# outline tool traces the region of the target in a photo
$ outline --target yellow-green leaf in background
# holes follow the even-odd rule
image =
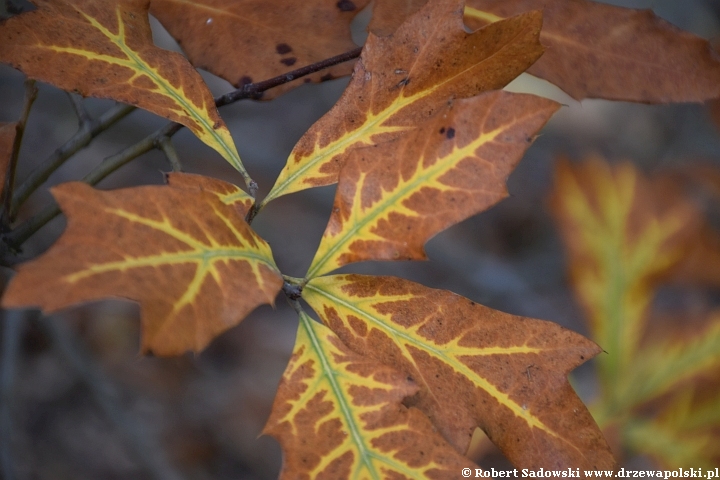
[[[36,10],[18,15],[0,24],[0,62],[8,63],[32,78],[46,82],[68,91],[75,91],[87,96],[113,99],[140,107],[186,126],[201,140],[214,149],[250,181],[228,130],[218,113],[211,94],[201,77],[182,55],[158,48],[153,43],[148,17],[149,0],[96,1],[92,0],[35,0]]]
[[[720,463],[720,392],[716,391],[708,398],[698,401],[693,387],[678,390],[660,414],[650,418],[633,418],[624,425],[623,440],[632,451],[654,458],[664,467],[673,468],[714,470]],[[698,386],[697,390],[703,390]]]
[[[696,323],[681,317],[676,319],[676,327],[668,329],[669,324],[655,323],[650,306],[663,283],[680,280],[716,284],[716,274],[698,271],[702,268],[714,269],[718,242],[680,186],[677,173],[647,178],[629,164],[609,165],[597,157],[580,164],[559,163],[551,206],[568,250],[572,285],[584,308],[595,338],[607,353],[596,360],[600,375],[601,393],[590,408],[597,422],[615,438],[617,453],[623,456],[642,454],[654,458],[662,468],[706,468],[717,466],[720,456],[720,319],[719,313],[711,314],[700,329]]]
[[[703,373],[720,370],[720,314],[710,320],[710,326],[693,334],[689,339],[668,338],[661,342],[657,341],[643,347],[632,363],[632,367],[624,378],[619,379],[617,387],[618,392],[616,400],[619,404],[630,407],[658,397],[671,391],[679,385],[683,384]]]
[[[405,407],[401,401],[417,392],[416,384],[404,374],[378,362],[371,356],[360,355],[348,349],[330,329],[300,312],[300,323],[293,355],[280,383],[271,414],[264,431],[281,442],[285,456],[280,479],[402,479],[456,479],[464,467],[474,469],[475,465],[457,452],[437,433],[428,419],[418,409]]]
[[[598,158],[591,158],[581,166],[572,166],[567,162],[560,162],[556,171],[556,183],[552,206],[571,257],[570,272],[572,285],[586,312],[594,338],[609,354],[599,361],[604,383],[613,384],[630,368],[639,344],[653,292],[659,281],[681,262],[688,249],[686,240],[692,236],[698,225],[698,217],[694,209],[668,185],[659,185],[644,178],[628,163],[611,167]]]
[[[52,188],[53,193],[68,219],[67,229],[56,243],[42,256],[21,266],[5,292],[2,303],[5,308],[38,306],[48,313],[75,304],[110,297],[126,298],[140,303],[143,328],[142,350],[161,355],[179,354],[189,350],[200,351],[217,335],[237,324],[259,304],[272,303],[282,285],[282,278],[274,262],[270,248],[248,225],[236,204],[223,202],[217,193],[189,187],[194,178],[177,181],[185,187],[148,186],[100,192],[79,181]],[[170,178],[177,180],[181,175],[175,174]],[[224,190],[233,190],[229,184]]]
[[[447,291],[431,289],[400,278],[352,275],[315,277],[303,289],[302,296],[349,348],[403,372],[418,384],[419,392],[406,404],[417,407],[427,414],[444,437],[461,452],[466,452],[475,427],[481,427],[517,468],[546,469],[584,468],[610,470],[614,468],[614,460],[598,427],[567,381],[568,372],[601,351],[594,343],[553,323],[514,316],[490,309]]]
[[[423,244],[439,231],[489,207],[507,195],[506,180],[542,126],[560,106],[555,102],[535,96],[496,91],[484,93],[474,98],[458,100],[444,109],[420,128],[394,141],[353,151],[342,170],[331,217],[306,278],[311,278],[328,272],[348,263],[366,260],[425,259]]]
[[[531,12],[490,25],[471,34],[466,33],[462,21],[463,0],[434,0],[410,18],[392,36],[380,37],[370,34],[354,72],[353,79],[336,105],[303,136],[292,151],[286,165],[263,204],[283,195],[304,189],[338,182],[338,174],[350,151],[356,148],[383,143],[394,139],[415,128],[447,104],[450,99],[470,97],[484,91],[502,88],[536,61],[543,51],[538,39],[543,18],[539,12]]]

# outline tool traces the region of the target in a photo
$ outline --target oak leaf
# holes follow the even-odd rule
[[[313,278],[303,289],[302,296],[341,340],[353,350],[404,372],[418,384],[420,391],[405,404],[417,407],[427,414],[444,437],[462,453],[467,450],[473,430],[479,425],[515,466],[522,468],[559,470],[564,468],[613,469],[614,461],[601,433],[585,407],[570,386],[566,377],[568,372],[601,351],[594,343],[553,323],[518,317],[493,310],[447,291],[435,290],[399,278],[345,275]]]
[[[432,116],[452,98],[470,97],[484,91],[502,88],[530,66],[543,52],[538,40],[542,19],[540,12],[527,13],[467,34],[462,23],[462,0],[436,0],[408,19],[392,36],[380,37],[370,34],[354,72],[351,82],[335,106],[308,130],[296,145],[264,204],[282,195],[308,188],[336,183],[339,171],[351,150],[392,140],[411,130]]]
[[[92,0],[36,0],[37,9],[17,16],[0,23],[0,60],[22,71],[29,77],[49,83],[68,91],[76,91],[85,96],[108,98],[135,105],[188,127],[198,138],[214,149],[234,167],[247,176],[229,132],[217,111],[211,94],[200,76],[182,55],[158,48],[153,43],[147,12],[149,0],[124,0],[109,2],[99,2]]]
[[[368,0],[269,1],[265,0],[152,0],[150,11],[180,44],[194,66],[207,70],[225,79],[236,87],[277,76],[296,68],[321,61],[356,48],[350,37],[350,23],[356,14],[367,5]],[[352,72],[352,63],[346,62],[304,77],[305,82],[317,82],[348,75]],[[265,92],[262,99],[270,99],[296,86],[300,82],[291,82]]]
[[[371,260],[425,259],[423,245],[431,237],[443,229],[487,208],[507,196],[505,181],[531,143],[535,135],[560,105],[554,102],[537,96],[494,91],[472,98],[456,101],[420,128],[396,140],[376,146],[354,150],[349,156],[342,170],[331,217],[307,276],[311,278],[328,272],[352,262]]]
[[[544,20],[540,38],[547,51],[527,72],[552,82],[578,101],[587,98],[600,98],[651,103],[703,101],[720,96],[720,58],[707,41],[679,29],[658,17],[651,10],[637,10],[586,0],[467,0],[465,11],[465,22],[472,30],[515,15],[534,10],[542,10]],[[391,33],[410,15],[423,6],[428,0],[377,0],[369,29],[379,35]]]
[[[197,189],[162,186],[148,186],[101,192],[78,181],[53,188],[52,192],[68,218],[68,228],[49,251],[37,259],[22,265],[3,296],[3,307],[39,306],[48,313],[73,304],[110,297],[126,298],[140,302],[143,328],[142,351],[165,355],[201,350],[217,335],[240,322],[252,310],[262,303],[272,303],[282,284],[269,247],[246,223],[234,204],[226,204],[216,194]]]
[[[687,102],[700,102],[720,96],[720,58],[707,41],[690,33],[681,30],[658,17],[650,10],[637,10],[586,0],[468,0],[465,12],[466,23],[473,29],[526,11],[542,9],[544,21],[540,37],[542,43],[547,49],[545,55],[527,71],[555,84],[578,101],[587,97],[650,103]]]
[[[418,387],[404,374],[369,357],[352,352],[330,329],[301,312],[295,348],[278,390],[271,414],[263,433],[271,435],[282,444],[285,456],[280,479],[299,478],[326,479],[406,478],[455,479],[463,468],[475,468],[474,464],[454,450],[434,428],[428,419],[418,409],[405,407],[401,402],[416,392]]]

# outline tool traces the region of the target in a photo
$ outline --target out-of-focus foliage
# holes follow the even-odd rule
[[[700,325],[677,318],[680,328],[673,329],[653,321],[652,302],[661,286],[674,280],[706,282],[711,277],[701,270],[715,268],[717,255],[706,249],[716,234],[706,225],[699,209],[684,194],[677,176],[663,175],[647,178],[630,164],[609,165],[596,156],[577,166],[564,161],[558,164],[552,207],[568,252],[571,282],[577,297],[585,311],[593,337],[606,352],[595,359],[601,388],[600,397],[591,409],[599,425],[614,438],[616,454],[646,453],[666,467],[707,468],[716,466],[720,460],[720,392],[717,387],[720,380],[720,313],[711,314]],[[698,250],[705,253],[699,259]]]

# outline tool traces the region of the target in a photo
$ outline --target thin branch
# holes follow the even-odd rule
[[[34,191],[47,181],[50,176],[72,156],[90,143],[92,139],[137,108],[129,105],[118,104],[107,111],[97,119],[83,125],[68,141],[42,162],[18,188],[14,195],[10,215],[11,219],[14,220],[20,207]]]
[[[95,363],[78,340],[72,331],[61,322],[41,317],[41,324],[47,332],[59,352],[88,388],[94,400],[115,429],[120,433],[136,459],[155,480],[178,480],[182,477],[167,460],[159,445],[154,442],[142,426],[130,415],[129,416],[120,403],[117,390],[112,383]]]
[[[22,326],[24,311],[20,310],[10,310],[5,313],[2,328],[3,332],[2,341],[2,361],[0,363],[0,471],[4,480],[12,480],[16,478],[12,462],[12,399],[18,353],[18,349],[22,335]]]
[[[96,184],[122,166],[143,154],[155,148],[160,139],[164,137],[172,137],[182,126],[176,123],[169,123],[164,127],[137,143],[113,155],[106,158],[81,180],[90,185]],[[59,206],[54,202],[45,207],[41,212],[32,217],[4,236],[3,240],[10,249],[15,250],[19,249],[20,245],[44,225],[57,216],[60,212]]]
[[[27,121],[33,104],[37,96],[38,91],[35,80],[27,79],[24,81],[25,93],[23,110],[20,118],[16,125],[16,134],[7,173],[3,194],[3,216],[5,221],[11,221],[13,216],[9,215],[10,210],[11,212],[17,164]]]
[[[67,92],[67,94],[72,104],[78,119],[78,127],[81,128],[86,124],[90,122],[91,118],[85,106],[82,98],[78,95]]]
[[[215,99],[216,107],[224,106],[247,98],[258,98],[262,92],[297,79],[336,64],[354,59],[360,55],[363,48],[359,47],[351,51],[345,53],[258,83],[245,85],[241,88]],[[119,168],[134,159],[159,145],[160,140],[164,137],[170,138],[185,126],[177,123],[170,123],[134,145],[127,148],[118,153],[106,158],[81,181],[94,185]],[[60,213],[59,207],[53,203],[3,237],[4,242],[12,250],[18,250],[21,244],[47,223]],[[39,177],[32,182],[28,192],[22,200],[26,199],[32,191],[45,181],[54,170],[53,168],[41,182]],[[250,193],[254,199],[258,186],[254,181],[249,184]],[[60,164],[72,154],[60,159]],[[87,144],[78,147],[75,151]],[[49,158],[43,165],[49,162]],[[30,182],[30,177],[26,182]]]
[[[157,145],[163,152],[171,165],[173,172],[182,172],[183,170],[176,150],[173,145],[171,139],[167,136],[165,136],[160,138]]]
[[[215,106],[219,107],[230,104],[242,99],[259,99],[262,93],[270,89],[300,78],[324,69],[359,57],[362,51],[362,46],[355,49],[310,65],[305,66],[276,77],[266,80],[260,82],[247,84],[234,91],[217,98]]]

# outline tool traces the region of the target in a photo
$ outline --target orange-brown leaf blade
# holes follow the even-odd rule
[[[77,91],[83,95],[114,99],[140,107],[188,127],[197,137],[215,150],[249,179],[227,128],[217,112],[212,95],[199,75],[182,55],[158,48],[153,43],[147,14],[149,0],[124,0],[109,2],[99,2],[92,0],[36,0],[37,10],[19,15],[0,24],[0,61],[11,64],[30,77],[49,83],[68,91]]]
[[[423,410],[448,440],[462,453],[467,449],[473,430],[479,425],[517,467],[533,469],[543,468],[556,470],[568,468],[613,469],[614,461],[601,433],[585,407],[570,386],[566,377],[571,370],[601,351],[594,343],[553,323],[518,317],[489,309],[450,292],[431,289],[399,278],[346,275],[313,278],[304,288],[303,297],[345,344],[356,351],[407,373],[421,388],[410,404]]]
[[[542,22],[541,12],[527,13],[467,34],[462,23],[462,0],[438,0],[430,3],[406,21],[391,37],[380,37],[370,34],[360,60],[356,65],[352,81],[336,105],[303,136],[292,151],[286,165],[264,203],[283,195],[304,189],[337,182],[339,171],[351,150],[392,140],[413,129],[446,105],[449,99],[470,97],[484,91],[502,88],[530,66],[543,53],[538,38]]]
[[[575,99],[600,98],[651,103],[682,102],[700,102],[720,96],[720,57],[705,40],[675,27],[657,16],[650,10],[635,10],[587,0],[468,0],[465,15],[466,22],[472,29],[524,12],[543,8],[544,23],[540,38],[547,51],[527,72],[556,84]]]
[[[505,181],[539,130],[559,106],[556,102],[535,96],[496,91],[468,99],[458,100],[420,128],[397,140],[377,146],[355,150],[349,157],[342,171],[330,220],[307,276],[311,278],[333,270],[348,263],[367,260],[425,259],[423,244],[439,231],[489,207],[507,195]]]
[[[400,402],[417,391],[417,386],[402,373],[378,362],[370,356],[360,355],[348,349],[331,330],[302,313],[293,355],[284,374],[264,433],[274,436],[282,445],[285,456],[280,479],[312,478],[317,479],[384,479],[388,478],[453,479],[465,468],[474,468],[474,464],[459,454],[437,433],[428,419],[418,409],[406,407]]]
[[[3,298],[3,307],[16,307],[37,305],[46,311],[53,311],[73,304],[109,297],[126,298],[140,302],[143,327],[142,350],[162,355],[178,354],[187,350],[200,351],[217,335],[240,322],[252,310],[262,303],[272,303],[282,284],[282,279],[275,266],[269,246],[250,229],[234,205],[223,203],[215,193],[163,186],[147,186],[105,192],[96,190],[82,183],[75,182],[55,187],[52,192],[68,218],[68,228],[49,251],[37,259],[21,266]]]
[[[168,185],[175,188],[185,188],[199,190],[214,194],[225,204],[235,206],[238,212],[241,216],[245,216],[249,210],[253,203],[253,198],[240,188],[233,184],[202,175],[173,172],[166,175]]]
[[[218,75],[237,87],[280,75],[290,70],[324,60],[356,48],[350,37],[350,23],[357,13],[366,6],[369,0],[308,0],[290,3],[284,0],[152,0],[150,11],[182,46],[193,65]],[[352,72],[352,62],[346,62],[305,77],[304,82],[317,82],[348,75]],[[302,83],[292,82],[265,92],[262,99],[270,99]]]

